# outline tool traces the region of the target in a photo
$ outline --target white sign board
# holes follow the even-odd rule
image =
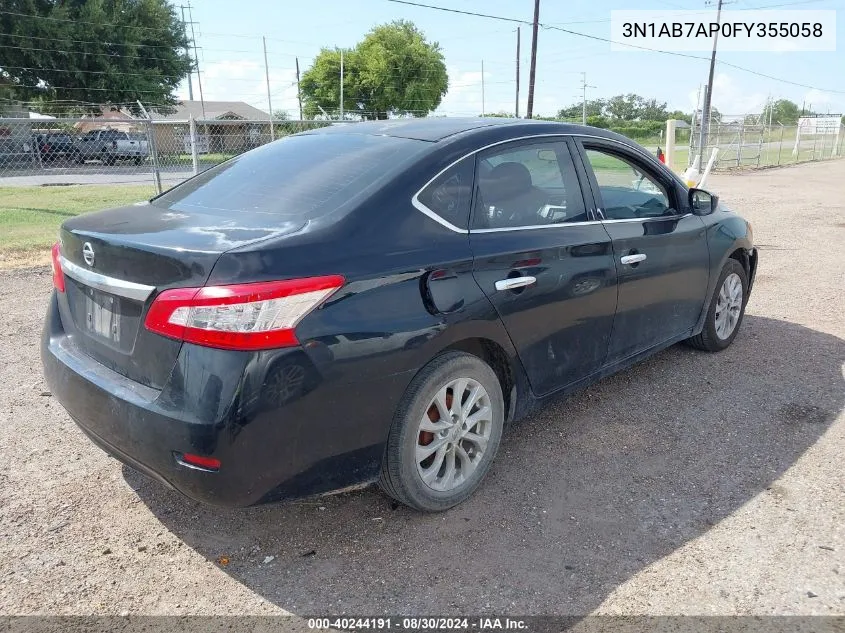
[[[198,134],[196,139],[197,141],[197,154],[209,154],[209,139],[207,135]],[[190,135],[186,134],[182,139],[184,152],[190,154],[192,152]]]
[[[809,117],[800,117],[798,123],[800,134],[805,135],[836,135],[841,123],[841,114],[829,115]]]

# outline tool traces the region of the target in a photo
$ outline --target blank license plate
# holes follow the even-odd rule
[[[85,295],[85,318],[88,331],[98,337],[106,339],[119,344],[121,331],[120,324],[120,302],[110,295],[91,290]]]

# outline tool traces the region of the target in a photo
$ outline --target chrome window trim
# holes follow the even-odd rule
[[[639,218],[609,219],[602,220],[604,224],[613,223],[623,223],[665,221],[679,221],[694,214],[690,213],[686,213],[686,214],[666,216],[654,216]]]
[[[418,196],[429,184],[452,166],[451,164],[450,166],[440,172],[414,195],[411,201],[413,206],[423,214],[450,230],[462,234],[468,234],[470,230],[457,227],[444,219],[435,212],[419,201]]]
[[[111,294],[142,302],[146,300],[156,287],[127,281],[107,276],[84,268],[68,260],[64,256],[60,256],[60,263],[63,273],[89,286]]]
[[[557,223],[538,225],[532,225],[517,227],[501,227],[493,228],[471,229],[470,234],[488,233],[542,229],[569,227],[577,226],[598,225],[603,223],[599,220],[593,220],[589,221],[585,221],[565,223]]]
[[[430,179],[412,196],[411,203],[416,209],[428,217],[451,231],[462,234],[470,234],[478,232],[495,232],[504,231],[527,230],[560,226],[575,226],[602,223],[598,221],[591,221],[542,225],[534,225],[523,227],[513,227],[489,229],[463,229],[452,224],[440,216],[434,211],[419,201],[419,195],[441,175],[463,160],[490,148],[509,143],[527,140],[538,140],[546,138],[554,139],[559,138],[593,138],[612,143],[642,155],[642,151],[635,147],[614,139],[601,136],[585,134],[576,132],[568,133],[549,133],[517,137],[494,142],[468,152],[442,169]],[[597,210],[599,214],[602,210]]]

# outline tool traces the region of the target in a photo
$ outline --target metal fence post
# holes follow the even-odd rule
[[[815,161],[816,159],[816,152],[817,136],[818,135],[814,134],[813,139],[813,147],[811,160]]]
[[[197,144],[196,123],[192,114],[189,119],[189,135],[193,172],[195,176],[199,173],[198,156]]]
[[[781,152],[782,148],[785,129],[785,128],[782,123],[781,125],[780,123],[781,129],[780,139],[778,151],[777,165],[779,166],[781,161]]]
[[[741,166],[742,149],[744,141],[744,122],[740,124],[739,140],[737,150],[736,165],[737,167]]]
[[[31,146],[31,150],[34,154],[39,168],[42,169],[44,168],[42,155],[38,140],[37,139],[37,135],[32,135]]]
[[[154,125],[152,119],[148,118],[146,122],[148,144],[152,161],[153,167],[154,182],[156,190],[156,194],[162,193],[161,177],[159,167],[158,156]]]
[[[674,170],[676,132],[676,122],[673,118],[666,121],[665,162],[669,168]]]

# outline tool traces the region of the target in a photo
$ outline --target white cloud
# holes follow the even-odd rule
[[[477,116],[483,113],[514,112],[514,99],[513,94],[514,84],[510,76],[504,76],[500,73],[485,69],[484,76],[484,100],[482,109],[482,75],[481,70],[462,70],[460,66],[447,67],[449,79],[449,88],[435,114],[457,116]],[[524,95],[520,106],[524,108]]]
[[[805,93],[803,100],[806,105],[806,108],[819,113],[835,113],[842,114],[845,109],[845,100],[839,95],[835,95],[816,89],[812,89]]]
[[[220,100],[237,101],[244,101],[264,111],[268,111],[267,87],[263,65],[255,61],[242,59],[233,59],[201,64],[202,77],[203,99],[210,101]],[[293,118],[298,118],[298,106],[295,76],[295,70],[277,70],[271,69],[269,74],[271,99],[274,110],[285,110]],[[189,98],[187,82],[183,82],[177,93],[178,98],[184,100]],[[193,80],[194,99],[199,101],[199,88],[195,74]]]
[[[760,113],[764,108],[769,94],[748,90],[747,86],[725,73],[717,73],[714,78],[714,84],[712,100],[712,105],[724,115],[742,116],[748,114]]]

